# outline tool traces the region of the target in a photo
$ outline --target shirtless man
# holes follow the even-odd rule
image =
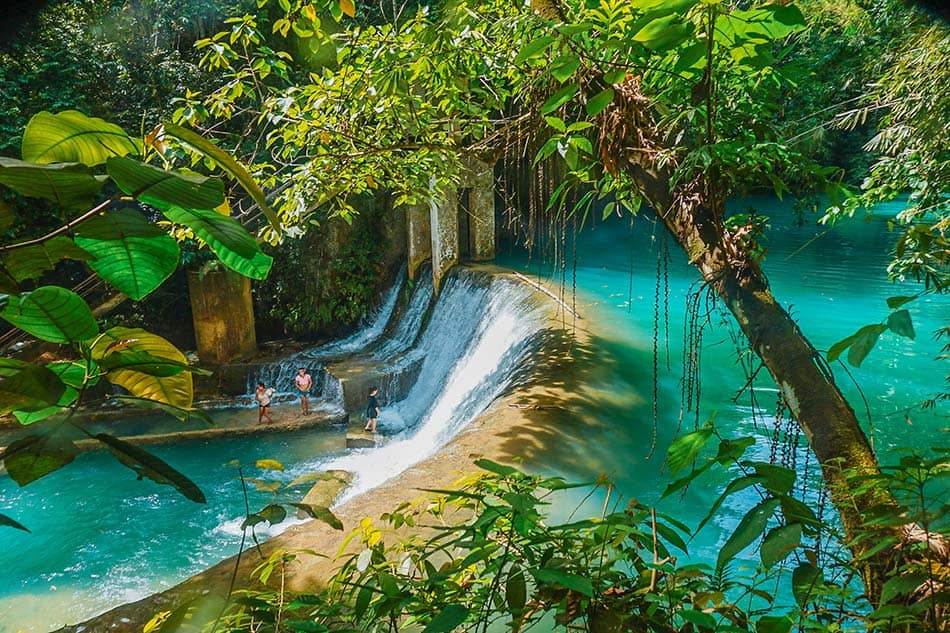
[[[303,415],[307,415],[310,413],[309,406],[309,392],[313,384],[312,378],[305,368],[299,368],[298,373],[294,379],[295,384],[301,395],[301,409]]]

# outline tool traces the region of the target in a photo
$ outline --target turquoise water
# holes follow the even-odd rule
[[[625,499],[636,498],[646,503],[656,502],[670,478],[661,465],[666,449],[680,428],[692,431],[695,413],[680,418],[685,302],[699,276],[672,241],[669,245],[669,370],[667,366],[663,300],[660,309],[657,449],[649,459],[653,422],[653,331],[657,254],[662,251],[663,232],[644,219],[614,218],[584,230],[577,241],[576,300],[581,319],[595,332],[591,344],[578,350],[581,381],[558,428],[548,429],[524,458],[530,468],[559,473],[584,482],[605,473]],[[902,208],[896,203],[879,207],[870,219],[846,222],[829,231],[808,214],[801,225],[788,203],[769,198],[750,198],[735,206],[739,210],[751,206],[770,218],[765,269],[776,297],[788,308],[816,347],[822,351],[862,326],[887,318],[886,297],[912,294],[920,288],[912,284],[896,285],[887,280],[886,268],[893,239],[886,220]],[[912,341],[887,332],[860,368],[848,367],[868,402],[870,422],[859,390],[840,366],[834,366],[835,377],[867,429],[873,429],[874,445],[885,461],[903,447],[924,448],[948,444],[947,418],[938,412],[925,412],[914,406],[942,389],[949,366],[935,359],[939,349],[932,333],[950,320],[950,301],[943,297],[928,296],[909,305],[918,337]],[[776,392],[764,369],[756,381],[757,408],[752,408],[748,390],[736,403],[731,400],[746,381],[730,331],[735,329],[731,316],[714,311],[702,337],[700,422],[713,417],[723,437],[757,436],[752,454],[768,460],[768,438],[774,419]],[[692,543],[691,556],[712,561],[727,535],[756,499],[737,494]],[[661,503],[692,527],[703,517],[727,476],[706,477],[684,495]],[[520,252],[502,257],[500,262],[550,282],[558,293],[561,274]],[[800,474],[809,460],[810,484],[814,490],[815,463],[803,447],[796,455]],[[586,509],[599,513],[605,494],[594,494]],[[572,269],[567,262],[565,300],[571,302]]]
[[[287,464],[304,462],[314,455],[343,452],[346,434],[340,429],[179,443],[173,446],[154,446],[149,449],[188,476],[204,491],[209,503],[201,505],[190,502],[169,487],[137,480],[135,474],[102,451],[81,454],[71,465],[20,489],[6,476],[0,477],[0,511],[16,517],[33,531],[29,534],[5,528],[0,535],[0,566],[4,578],[0,586],[0,632],[43,631],[79,621],[108,608],[170,586],[238,551],[240,524],[244,514],[244,501],[236,469],[226,463],[235,458],[248,465],[247,476],[290,480],[290,475],[259,471],[252,465],[257,458],[276,458]],[[251,510],[260,508],[274,497],[250,487]]]
[[[150,481],[136,481],[134,474],[103,453],[82,454],[72,465],[22,489],[0,476],[0,510],[26,523],[33,533],[0,530],[0,633],[48,630],[167,587],[237,551],[244,505],[236,472],[225,464],[236,457],[246,464],[267,456],[301,468],[319,455],[343,455],[344,436],[340,429],[157,446],[154,451],[190,477],[205,491],[209,503],[201,507]],[[666,361],[666,336],[660,331],[659,421],[655,455],[649,458],[653,420],[653,321],[656,256],[663,234],[641,219],[631,230],[629,220],[613,219],[584,231],[578,241],[577,308],[596,335],[577,351],[579,373],[568,386],[572,394],[569,413],[523,448],[527,466],[585,480],[607,473],[624,497],[654,502],[669,478],[661,467],[662,456],[679,425],[685,299],[697,276],[671,244],[669,275],[669,370]],[[811,216],[799,227],[788,206],[766,198],[748,201],[773,218],[765,266],[777,298],[791,308],[815,346],[824,349],[863,325],[886,317],[885,297],[912,291],[887,281],[885,271],[891,238],[885,220],[898,206],[882,206],[870,222],[852,221],[826,233]],[[902,411],[939,391],[948,367],[934,358],[938,349],[931,333],[950,318],[950,303],[945,298],[929,297],[910,305],[918,335],[915,342],[886,333],[860,369],[850,369],[867,398],[877,448],[886,457],[904,446],[947,445],[946,418],[934,412],[909,411],[909,422]],[[751,408],[748,392],[736,404],[730,399],[745,382],[725,320],[714,313],[702,341],[701,420],[713,415],[723,435],[756,435],[760,440],[754,450],[762,457],[769,455],[766,438],[776,397],[766,379],[757,380],[758,409]],[[692,556],[708,560],[753,500],[739,495],[691,544]],[[720,476],[691,487],[686,496],[665,503],[678,517],[695,526],[726,477]],[[860,394],[840,368],[834,369],[839,381],[863,421],[865,416]],[[535,274],[538,268],[521,253],[500,258],[500,262]],[[251,509],[270,501],[270,496],[251,490]],[[131,420],[126,428],[144,430],[152,421]],[[599,511],[604,496],[595,494],[588,507]],[[695,418],[687,413],[681,429],[691,429]],[[571,270],[565,299],[571,302]]]

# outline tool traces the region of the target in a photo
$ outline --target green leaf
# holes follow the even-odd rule
[[[213,420],[206,412],[200,409],[192,408],[187,409],[178,407],[162,402],[132,396],[118,395],[114,399],[129,406],[162,411],[169,414],[182,421],[187,421],[193,418],[197,418],[208,425],[213,425]]]
[[[76,389],[70,386],[66,386],[63,394],[55,405],[34,411],[14,411],[13,415],[21,425],[28,425],[42,420],[48,418],[61,412],[67,407],[77,400],[79,393]]]
[[[888,317],[887,322],[887,327],[892,331],[897,334],[911,339],[915,339],[915,333],[910,313],[907,309],[902,309],[891,313]]]
[[[656,522],[656,527],[657,533],[664,539],[685,553],[688,552],[686,543],[674,529],[660,522]]]
[[[97,258],[88,265],[102,278],[134,300],[141,300],[163,283],[177,268],[180,252],[177,241],[155,225],[149,222],[139,212],[129,209],[122,209],[95,217],[81,224],[77,230],[76,243]]]
[[[677,472],[694,461],[696,457],[712,436],[713,426],[707,423],[703,428],[679,437],[671,443],[667,451],[667,464],[671,473]]]
[[[192,481],[158,457],[136,446],[104,433],[100,433],[94,437],[108,447],[118,461],[135,472],[140,480],[145,477],[159,484],[172,486],[188,499],[197,503],[205,503],[206,499],[202,492]]]
[[[578,84],[568,84],[557,91],[541,106],[541,112],[543,115],[550,114],[572,99],[577,93],[579,89]]]
[[[24,486],[72,462],[79,452],[74,443],[53,433],[41,435],[29,435],[13,442],[4,450],[0,457],[10,477],[20,486]]]
[[[9,527],[21,530],[27,532],[31,531],[23,525],[12,518],[0,512],[0,526]]]
[[[327,507],[310,504],[298,503],[292,503],[291,505],[302,510],[309,516],[325,523],[337,530],[343,531],[344,527],[342,523]]]
[[[518,614],[524,609],[527,598],[527,591],[525,575],[519,566],[515,565],[510,568],[506,583],[506,600],[510,612],[514,614]]]
[[[561,84],[571,78],[580,66],[580,60],[575,54],[569,54],[561,57],[554,61],[550,67],[549,71],[554,78]]]
[[[104,370],[109,371],[123,369],[132,370],[156,377],[171,377],[186,371],[203,375],[210,375],[209,371],[190,366],[187,362],[182,362],[173,359],[156,356],[142,350],[124,350],[111,352],[101,360],[100,365]]]
[[[165,216],[174,223],[188,227],[211,248],[225,266],[252,279],[265,279],[274,260],[261,251],[255,239],[235,220],[211,210],[201,209],[189,209],[174,206],[162,210]]]
[[[768,490],[777,495],[786,495],[791,491],[796,479],[796,472],[789,468],[765,462],[753,461],[745,461],[743,465],[753,467],[758,475],[764,479],[763,484]]]
[[[437,615],[433,618],[423,630],[423,633],[447,633],[459,626],[466,620],[469,612],[468,608],[460,604],[454,603],[448,605]]]
[[[556,36],[546,35],[533,40],[525,45],[515,58],[515,64],[520,64],[526,61],[542,54],[550,45],[556,41]]]
[[[918,297],[915,295],[913,296],[896,296],[888,297],[886,301],[888,308],[892,309],[896,309],[901,307],[906,304],[916,299]]]
[[[750,510],[743,518],[720,550],[717,559],[717,568],[721,568],[743,550],[755,541],[763,532],[772,514],[779,504],[779,500],[775,498],[768,498]]]
[[[283,471],[284,467],[282,463],[276,460],[272,459],[260,459],[255,462],[255,466],[260,469],[271,470]]]
[[[712,630],[716,629],[716,619],[711,615],[695,609],[682,609],[676,613],[685,621],[701,628]]]
[[[116,368],[108,372],[105,377],[111,382],[122,387],[134,396],[167,404],[182,409],[190,409],[193,401],[193,379],[191,373],[184,371],[172,376],[155,376],[133,369]],[[106,359],[113,353],[128,351],[148,353],[152,356],[187,365],[187,359],[176,347],[162,337],[138,328],[112,327],[97,338],[91,349],[92,357],[103,364],[110,363]]]
[[[10,205],[4,200],[0,199],[0,233],[7,231],[14,223],[16,219],[16,217]]]
[[[721,440],[715,460],[720,464],[726,465],[740,458],[745,452],[747,448],[755,444],[755,438],[750,436],[747,436],[734,439],[727,439]]]
[[[759,484],[764,482],[764,477],[748,475],[732,480],[712,505],[706,515],[697,526],[693,533],[696,534],[709,522],[721,506],[725,499],[731,495],[747,488],[753,485]]]
[[[613,101],[615,94],[614,88],[606,88],[592,97],[586,104],[586,110],[588,115],[593,117],[599,114]]]
[[[793,571],[792,578],[792,589],[796,602],[803,607],[813,593],[815,588],[823,583],[823,576],[821,571],[810,563],[806,562],[800,565]]]
[[[859,367],[863,361],[873,348],[882,332],[886,326],[882,325],[875,325],[873,326],[867,326],[859,330],[850,346],[847,358],[849,363],[855,367]]]
[[[632,39],[652,50],[664,50],[673,48],[691,37],[693,30],[692,23],[684,22],[680,16],[673,13],[647,21],[635,34]]]
[[[530,570],[531,575],[539,582],[547,584],[551,584],[566,588],[589,597],[593,597],[593,587],[590,580],[584,577],[566,573],[556,569],[542,568]]]
[[[755,622],[755,629],[756,633],[789,633],[795,621],[787,615],[779,616],[765,615]]]
[[[91,311],[83,299],[71,290],[56,286],[44,286],[18,296],[10,296],[0,316],[12,324],[39,339],[55,343],[67,343],[88,339],[98,334],[98,326]]]
[[[767,534],[760,548],[760,554],[763,565],[768,568],[783,560],[801,544],[802,526],[798,523],[791,524],[774,528]]]
[[[55,405],[66,394],[67,388],[58,375],[49,368],[10,358],[0,358],[0,416],[13,412],[39,412]]]
[[[108,174],[122,191],[147,204],[162,208],[173,205],[191,208],[199,208],[214,209],[225,201],[222,181],[218,178],[183,173],[159,168],[128,158],[109,158],[106,164]]]
[[[45,242],[12,250],[4,260],[4,266],[17,282],[38,278],[44,273],[55,269],[59,262],[65,259],[71,259],[79,261],[88,261],[94,259],[94,255],[76,245],[70,238],[63,236],[55,236]]]
[[[0,183],[27,197],[48,199],[56,203],[60,208],[67,209],[89,205],[93,201],[105,182],[105,177],[99,178],[93,175],[86,166],[75,163],[64,163],[45,165],[39,165],[5,157],[0,157]]]
[[[141,153],[140,143],[134,140],[118,126],[97,118],[88,116],[76,110],[69,110],[54,114],[44,111],[33,116],[25,128],[22,143],[22,156],[24,160],[44,164],[62,162],[74,162],[92,166],[101,164],[109,157]]]
[[[523,473],[514,467],[503,465],[488,459],[478,459],[474,461],[475,465],[480,468],[504,477],[508,477],[512,475],[516,475],[523,476]]]
[[[884,605],[899,597],[905,596],[914,593],[921,585],[927,581],[927,576],[923,573],[918,572],[916,573],[906,573],[889,578],[883,585],[881,591],[880,604]]]
[[[269,205],[263,192],[246,168],[226,152],[195,132],[174,124],[166,123],[164,126],[165,132],[189,145],[213,161],[239,183],[256,202],[274,230],[281,231],[281,225],[277,215]]]

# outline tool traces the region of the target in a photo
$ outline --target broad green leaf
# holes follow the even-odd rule
[[[667,10],[671,12],[685,13],[689,9],[696,4],[698,0],[630,0],[630,6],[642,12],[652,11],[658,9]]]
[[[87,378],[87,372],[86,361],[58,361],[47,364],[47,367],[57,375],[61,380],[65,384],[76,389],[82,389],[84,385],[89,386],[94,385],[99,381],[96,376],[97,370],[96,364],[91,361],[88,371],[89,375]]]
[[[120,368],[108,372],[105,377],[112,383],[122,387],[134,396],[167,404],[182,409],[190,409],[193,401],[193,379],[191,373],[184,371],[172,376],[153,376],[141,371]],[[160,336],[138,328],[112,327],[97,338],[91,349],[93,359],[101,363],[106,363],[109,355],[115,352],[128,351],[141,351],[156,357],[167,359],[182,364],[187,364],[187,359],[176,347]]]
[[[541,55],[550,45],[556,41],[556,36],[546,35],[534,40],[525,45],[515,58],[515,63],[520,64],[527,60]]]
[[[243,165],[226,152],[195,132],[174,124],[168,123],[164,125],[165,132],[191,146],[196,150],[212,160],[235,179],[256,202],[273,228],[277,231],[281,231],[281,224],[276,214],[267,202],[265,195],[255,180]]]
[[[20,523],[12,518],[0,512],[0,526],[6,527],[10,527],[24,531],[29,532],[31,531]]]
[[[801,524],[794,523],[788,525],[776,527],[767,534],[760,548],[760,554],[763,565],[768,568],[783,560],[801,544],[802,528]]]
[[[795,620],[787,615],[780,616],[766,615],[758,619],[755,624],[755,629],[756,633],[789,633],[795,621]]]
[[[166,170],[125,157],[108,159],[106,166],[109,175],[123,192],[145,203],[160,208],[166,208],[173,205],[182,207],[214,209],[225,201],[222,181],[217,178]]]
[[[173,486],[186,498],[197,503],[205,503],[206,499],[202,492],[192,481],[158,457],[146,451],[139,447],[104,433],[100,433],[94,437],[107,447],[120,462],[135,472],[140,480],[146,477],[159,484]]]
[[[665,540],[685,553],[688,552],[687,545],[683,539],[675,530],[661,522],[657,522],[656,527],[657,533]]]
[[[12,250],[4,259],[4,266],[17,282],[38,278],[46,272],[54,270],[61,260],[70,259],[80,261],[88,261],[94,259],[94,255],[80,247],[69,238],[64,236],[55,236],[45,242]]]
[[[468,608],[460,604],[453,603],[448,605],[437,615],[431,620],[423,630],[423,633],[448,633],[454,630],[465,621],[469,613]]]
[[[667,457],[666,461],[671,473],[677,472],[694,461],[696,457],[712,436],[713,429],[710,424],[706,424],[702,429],[683,435],[672,442],[667,451]]]
[[[41,435],[30,435],[12,442],[3,452],[0,457],[10,477],[20,486],[24,486],[70,463],[80,453],[73,442],[53,433]]]
[[[130,396],[121,395],[115,397],[116,400],[129,406],[157,410],[167,413],[182,421],[187,421],[193,418],[197,418],[208,425],[213,425],[213,420],[204,410],[193,408],[187,409],[173,406],[163,402]]]
[[[773,498],[767,498],[749,511],[743,518],[720,550],[717,559],[717,568],[721,568],[752,543],[762,534],[772,514],[779,504],[779,499]]]
[[[915,573],[904,573],[900,575],[893,576],[884,583],[881,590],[880,604],[884,605],[899,597],[906,596],[913,593],[923,584],[928,581],[926,573],[917,572]]]
[[[547,584],[551,584],[566,588],[589,597],[593,597],[593,587],[589,579],[581,576],[569,574],[560,570],[547,568],[531,569],[530,574],[539,582]]]
[[[587,114],[592,117],[599,114],[613,101],[615,94],[613,88],[607,88],[595,95],[587,102],[586,107]]]
[[[88,265],[103,279],[134,300],[141,300],[163,283],[177,268],[180,252],[177,241],[155,225],[149,222],[138,212],[131,209],[122,209],[95,217],[81,224],[77,230],[76,243],[97,258]]]
[[[742,465],[753,467],[758,475],[764,479],[763,486],[776,495],[785,495],[790,492],[796,479],[796,471],[779,465],[756,461],[745,461]]]
[[[577,93],[579,89],[578,84],[569,84],[555,92],[541,107],[541,113],[545,115],[553,112],[572,99]]]
[[[271,525],[276,525],[283,521],[286,517],[286,510],[281,506],[277,504],[270,504],[258,512],[248,516],[242,524],[242,529],[253,526],[257,524],[265,521]]]
[[[480,468],[504,477],[508,477],[512,475],[524,475],[519,470],[513,467],[497,463],[497,462],[487,459],[478,459],[474,461],[475,465]]]
[[[792,578],[792,589],[796,602],[803,607],[809,599],[814,593],[815,588],[823,583],[823,575],[821,571],[810,563],[806,562],[801,564],[793,571]]]
[[[30,412],[39,411],[56,404],[65,393],[66,387],[55,373],[46,367],[8,358],[0,358],[0,416],[16,411]]]
[[[326,507],[311,504],[297,503],[292,503],[291,505],[302,510],[309,516],[325,523],[337,530],[341,531],[344,529],[341,521]]]
[[[764,483],[764,477],[749,475],[735,479],[728,484],[725,489],[714,502],[704,517],[694,530],[694,534],[697,534],[712,518],[725,500],[731,495],[747,488],[753,485]]]
[[[691,37],[693,30],[692,23],[684,22],[680,16],[673,13],[655,18],[644,24],[634,35],[632,39],[652,50],[663,50],[672,48]]]
[[[506,600],[510,611],[514,614],[518,614],[524,609],[527,598],[527,591],[525,575],[519,566],[515,565],[510,568],[506,583]]]
[[[64,163],[45,165],[40,165],[0,156],[0,183],[27,197],[49,199],[65,210],[91,204],[101,189],[105,181],[105,177],[100,178],[93,175],[86,166],[76,163]]]
[[[730,463],[736,460],[743,455],[748,447],[755,444],[755,438],[750,436],[733,439],[721,439],[715,460],[719,463],[725,465]]]
[[[858,353],[860,354],[857,367],[873,346],[880,334],[888,328],[883,324],[870,324],[861,328],[855,333],[837,342],[829,348],[827,355],[829,362],[836,361],[844,351],[860,341],[861,348]],[[852,352],[849,351],[849,362],[851,362],[851,356]]]
[[[553,62],[549,70],[552,76],[561,84],[571,78],[580,66],[580,59],[574,54],[569,54],[561,57]]]
[[[781,496],[781,507],[782,513],[787,523],[800,523],[803,527],[804,532],[809,535],[815,535],[818,529],[821,525],[814,512],[808,505],[797,499],[787,495]]]
[[[63,394],[55,405],[34,411],[14,411],[13,415],[21,425],[28,425],[53,416],[64,411],[66,406],[67,407],[77,400],[79,393],[76,389],[70,386],[66,386]]]
[[[111,352],[100,361],[100,366],[106,371],[121,370],[133,370],[156,377],[171,377],[186,371],[203,375],[210,375],[209,371],[190,366],[187,362],[183,362],[173,359],[160,357],[142,350],[123,350]]]
[[[99,330],[91,311],[83,299],[71,290],[56,286],[44,286],[32,291],[8,298],[6,306],[0,312],[0,316],[15,326],[40,339],[55,343],[66,343],[84,340],[95,336]]]
[[[10,205],[4,200],[0,199],[0,234],[8,230],[14,223],[16,219],[16,217]]]
[[[141,153],[141,145],[118,126],[74,110],[68,110],[56,114],[41,112],[32,117],[24,131],[22,143],[22,156],[24,160],[44,164],[62,162],[74,162],[92,166],[101,164],[110,157]]]
[[[888,308],[893,310],[899,308],[908,303],[916,299],[918,297],[915,295],[913,296],[896,296],[888,297],[886,301]]]
[[[716,630],[716,619],[711,615],[695,609],[680,609],[677,613],[684,621],[695,625],[701,629]]]
[[[685,71],[697,71],[704,68],[706,57],[708,52],[706,43],[702,41],[698,41],[680,50],[673,68],[674,72],[679,73]]]
[[[236,220],[221,215],[212,210],[202,209],[189,209],[173,206],[162,210],[164,214],[170,221],[187,227],[209,246],[225,266],[252,279],[265,279],[274,259],[261,251],[256,241]]]
[[[915,333],[910,313],[907,309],[902,309],[891,313],[888,317],[887,322],[887,326],[892,332],[910,339],[915,339]]]
[[[857,333],[849,348],[847,359],[849,363],[855,367],[859,367],[863,361],[873,348],[882,332],[887,327],[883,325],[874,325],[863,328]]]

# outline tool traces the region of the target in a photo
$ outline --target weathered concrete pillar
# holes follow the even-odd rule
[[[471,192],[469,198],[469,204],[471,241],[472,247],[471,258],[476,261],[495,259],[495,215],[494,192],[494,175],[492,165],[479,162],[474,164],[471,176]]]
[[[408,258],[408,278],[414,280],[420,265],[424,262],[432,258],[432,239],[430,210],[428,205],[419,204],[408,206],[406,210]]]
[[[188,273],[190,299],[198,356],[202,362],[217,365],[248,358],[257,352],[257,348],[250,279],[228,269],[206,269]]]
[[[434,196],[430,200],[430,216],[433,283],[436,294],[440,290],[442,281],[446,273],[459,262],[458,191],[453,188]]]

